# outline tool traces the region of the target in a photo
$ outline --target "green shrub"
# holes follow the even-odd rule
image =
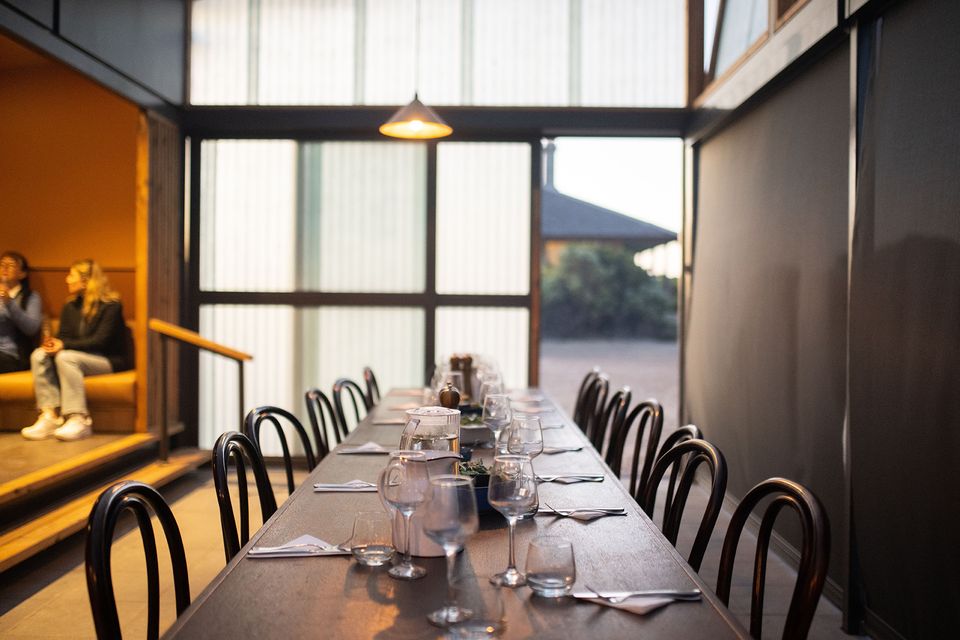
[[[542,273],[541,331],[544,337],[642,337],[660,339],[675,339],[677,331],[676,318],[677,283],[675,279],[651,276],[633,263],[634,251],[622,247],[580,243],[568,245],[556,266],[545,266]]]

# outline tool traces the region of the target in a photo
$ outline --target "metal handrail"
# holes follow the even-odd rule
[[[148,328],[161,336],[161,421],[160,460],[164,462],[168,459],[169,449],[168,400],[167,377],[167,346],[170,339],[191,345],[203,350],[218,354],[236,361],[238,365],[238,395],[239,403],[238,424],[242,421],[244,413],[244,362],[254,359],[252,355],[225,346],[207,339],[195,332],[165,321],[152,317],[148,321]]]

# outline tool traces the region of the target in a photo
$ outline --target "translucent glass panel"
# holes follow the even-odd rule
[[[444,307],[438,307],[436,313],[436,333],[435,346],[437,357],[442,358],[452,353],[465,352],[475,352],[493,358],[499,366],[505,383],[508,387],[525,387],[528,383],[529,311],[524,308]]]
[[[715,73],[718,77],[735,62],[768,28],[768,13],[769,5],[768,0],[727,0],[724,5],[717,56]]]
[[[711,66],[713,49],[716,33],[716,28],[719,14],[720,0],[704,0],[704,30],[703,34],[704,38],[703,61],[704,59],[703,69],[705,73],[709,73]]]
[[[259,7],[256,24],[259,28],[256,75],[257,89],[257,103],[266,104],[354,104],[355,28],[354,0],[261,0],[253,3]]]
[[[233,291],[288,291],[295,287],[296,241],[296,144],[291,141],[224,140],[203,142],[201,148],[200,280],[202,289]]]
[[[437,155],[437,222],[436,291],[442,294],[512,294],[521,295],[529,293],[530,243],[530,145],[522,143],[439,143]]]
[[[426,192],[426,147],[421,143],[392,142],[328,142],[303,145],[301,174],[303,183],[303,288],[335,292],[422,292],[425,284]]]
[[[405,104],[417,88],[422,98],[431,105],[602,106],[682,106],[684,99],[684,2],[671,0],[422,0],[418,57],[416,0],[193,0],[192,102],[199,104]]]
[[[494,105],[499,104],[561,106],[569,104],[570,61],[569,48],[569,26],[570,11],[568,2],[555,0],[487,0],[473,3],[473,87],[471,104]]]
[[[304,390],[295,378],[297,357],[295,311],[293,307],[281,306],[218,305],[200,307],[200,334],[209,339],[253,355],[253,360],[244,364],[245,385],[244,392],[245,411],[260,405],[274,405],[290,409],[299,408]],[[206,352],[201,352],[199,378],[199,447],[211,448],[219,434],[231,430],[240,430],[242,417],[238,415],[238,367],[235,361]],[[279,441],[265,434],[262,439],[265,455],[280,454]]]
[[[302,351],[304,388],[317,387],[328,393],[337,378],[348,377],[363,385],[362,372],[364,366],[370,366],[376,374],[381,391],[385,393],[392,387],[418,386],[423,384],[425,368],[424,357],[425,315],[423,309],[387,307],[326,307],[303,310]]]
[[[679,106],[684,102],[686,75],[684,49],[686,21],[685,3],[678,0],[659,0],[639,2],[635,0],[582,0],[579,78],[579,96],[574,93],[570,105],[624,107],[633,106]]]

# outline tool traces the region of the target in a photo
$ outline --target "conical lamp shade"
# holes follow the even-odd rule
[[[385,123],[379,127],[380,133],[393,137],[409,139],[428,139],[444,137],[450,135],[454,130],[430,108],[419,101],[417,95],[408,105],[399,110]]]

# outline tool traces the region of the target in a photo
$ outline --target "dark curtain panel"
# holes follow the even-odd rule
[[[960,462],[960,126],[958,122],[960,51],[960,2],[920,1],[898,3],[883,17],[865,102],[851,292],[851,422],[852,490],[856,540],[870,622],[882,630],[885,624],[907,639],[957,637],[960,563],[960,493],[955,478]]]
[[[729,492],[739,498],[756,483],[775,475],[807,484],[826,504],[836,540],[842,540],[843,512],[842,434],[844,414],[845,377],[849,54],[845,46],[824,58],[791,83],[701,145],[695,254],[689,326],[686,333],[685,405],[690,417],[724,453],[730,466]],[[840,581],[846,553],[835,543],[831,561],[833,578]],[[798,549],[799,529],[786,514],[779,530]]]

